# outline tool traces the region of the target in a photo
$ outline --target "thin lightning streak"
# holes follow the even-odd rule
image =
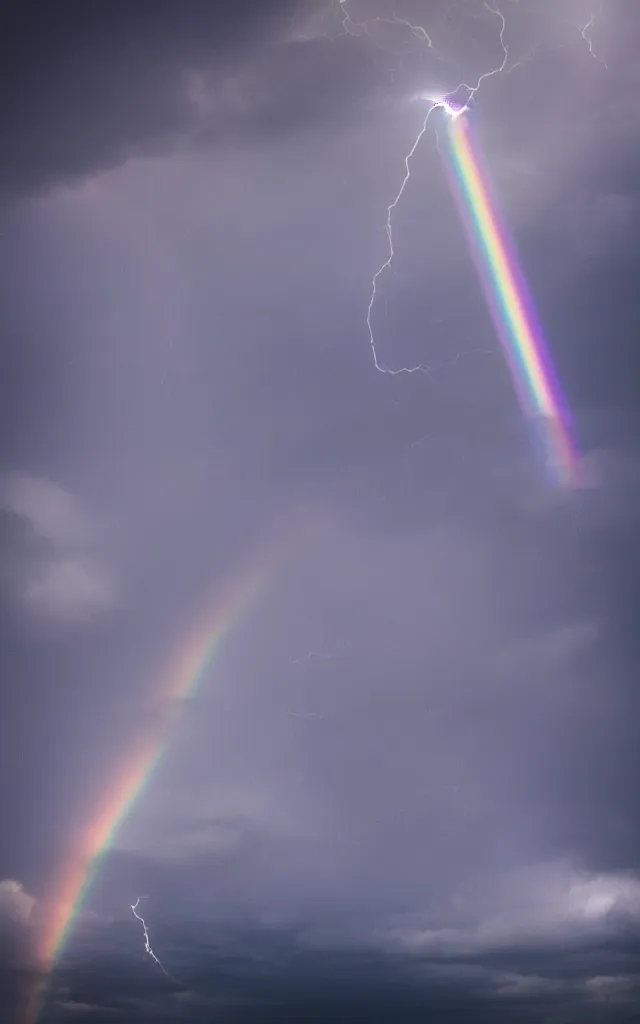
[[[353,21],[346,5],[348,0],[339,0],[339,4],[342,16],[342,24],[343,34],[359,36],[358,30],[360,26],[355,22]]]
[[[607,70],[609,70],[606,62],[595,53],[590,35],[587,35],[588,30],[594,27],[595,23],[595,14],[592,14],[589,20],[580,31],[583,40],[587,43],[589,54]]]
[[[145,948],[145,952],[149,955],[160,968],[168,979],[173,980],[171,976],[166,970],[159,959],[154,952],[150,944],[148,929],[145,920],[137,911],[141,899],[146,897],[138,897],[135,904],[130,905],[134,916],[140,922],[142,926]]]
[[[394,211],[402,197],[411,175],[410,163],[427,129],[430,116],[438,104],[434,102],[426,115],[422,127],[405,159],[405,174],[398,193],[387,208],[386,231],[388,242],[388,257],[375,273],[372,279],[372,289],[367,311],[366,321],[369,334],[369,340],[375,368],[381,372],[396,375],[403,372],[412,373],[418,371],[427,372],[429,368],[422,364],[412,368],[403,367],[393,370],[381,364],[378,359],[374,334],[371,321],[372,313],[377,294],[377,282],[384,271],[390,268],[395,254],[393,244],[392,217]]]
[[[352,18],[347,7],[348,0],[338,0],[342,21],[343,32],[357,36],[361,30],[368,34],[370,25],[375,24],[404,25],[419,40],[427,43],[429,48],[433,48],[433,42],[425,28],[419,25],[415,25],[408,20],[400,16],[394,11],[391,17],[383,17],[378,15],[361,22],[355,22]]]
[[[372,322],[372,315],[377,296],[377,286],[379,278],[385,271],[390,269],[394,258],[393,231],[392,224],[393,214],[404,193],[411,176],[411,161],[419,146],[421,141],[427,130],[430,117],[434,109],[443,109],[450,117],[455,118],[466,112],[471,102],[486,79],[504,72],[508,62],[508,51],[504,39],[506,28],[506,19],[501,11],[485,3],[485,8],[501,20],[499,39],[504,56],[500,65],[481,74],[474,87],[463,81],[449,95],[453,95],[461,89],[467,90],[467,99],[463,107],[455,107],[444,98],[436,99],[432,97],[418,96],[414,99],[427,99],[431,104],[420,130],[404,160],[405,174],[397,194],[387,208],[387,215],[385,228],[388,244],[388,256],[373,276],[371,294],[367,310],[366,321],[371,349],[375,368],[379,371],[393,376],[403,373],[431,373],[435,368],[422,363],[415,366],[392,369],[379,362]],[[431,46],[431,42],[425,30],[417,27],[421,30]],[[341,5],[344,11],[346,0],[341,0]],[[352,22],[350,16],[346,12],[346,17]]]
[[[428,48],[433,49],[433,43],[431,38],[425,29],[425,28],[419,25],[414,25],[410,22],[394,13],[394,22],[405,25],[416,38],[427,43]]]
[[[377,16],[362,23],[362,27],[367,35],[371,34],[369,26],[373,24],[400,25],[404,26],[409,29],[410,33],[421,42],[426,42],[428,48],[433,50],[433,44],[432,40],[426,31],[422,26],[416,25],[394,13],[392,18],[385,18]]]
[[[502,12],[497,8],[491,7],[488,3],[484,3],[484,8],[501,20],[501,26],[499,36],[499,40],[503,53],[503,59],[499,67],[491,69],[480,75],[475,86],[470,86],[466,83],[463,83],[463,87],[469,90],[469,95],[467,101],[466,106],[473,100],[476,94],[485,80],[493,76],[503,73],[508,62],[508,51],[504,40],[504,36],[506,29],[506,19]]]
[[[337,35],[342,36],[347,35],[358,38],[365,34],[378,49],[383,49],[387,52],[393,52],[375,42],[372,32],[372,26],[379,25],[402,25],[409,29],[410,33],[421,42],[425,42],[429,49],[433,49],[433,43],[423,26],[415,26],[410,22],[394,13],[392,17],[375,16],[362,22],[357,22],[353,20],[346,7],[347,0],[340,0],[340,6],[342,17],[342,31]]]
[[[446,59],[438,53],[428,32],[423,26],[415,24],[399,15],[394,11],[391,17],[374,16],[363,21],[354,21],[347,8],[348,0],[338,0],[342,27],[337,36],[351,36],[359,39],[363,34],[367,36],[376,48],[388,53],[393,52],[387,46],[375,41],[371,28],[375,25],[405,26],[413,36],[421,43],[425,43],[437,59],[447,63]],[[395,56],[402,56],[397,51]]]

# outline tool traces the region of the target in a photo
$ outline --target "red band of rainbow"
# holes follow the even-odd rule
[[[560,482],[570,486],[575,480],[576,452],[571,433],[569,417],[548,349],[506,228],[500,221],[497,206],[490,193],[488,178],[473,140],[468,117],[464,112],[449,119],[449,160],[453,173],[453,186],[481,282],[520,403],[526,416],[542,418],[548,460]]]

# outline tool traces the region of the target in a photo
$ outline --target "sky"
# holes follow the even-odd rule
[[[637,765],[640,434],[637,403],[640,9],[635,0],[205,0],[5,1],[0,14],[0,1007],[5,1019],[26,1022],[28,994],[45,977],[40,1022],[285,1022],[298,1020],[594,1023],[636,1020],[640,989],[640,820]],[[541,459],[534,425],[522,415],[489,314],[441,155],[447,146],[444,114],[433,112],[393,217],[394,262],[379,278],[371,316],[375,352],[366,320],[374,273],[384,264],[387,213],[429,105],[416,94],[438,96],[484,77],[468,113],[505,221],[510,227],[572,417],[578,455],[578,485],[563,490]],[[99,860],[52,970],[43,962],[43,924],[120,779],[146,748],[162,753]],[[166,975],[146,950],[137,904]],[[198,685],[180,686],[201,665]]]

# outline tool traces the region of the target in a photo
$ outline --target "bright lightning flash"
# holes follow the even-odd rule
[[[415,99],[424,99],[432,104],[432,109],[442,109],[452,120],[456,120],[460,116],[467,112],[470,108],[468,102],[461,106],[457,106],[450,102],[446,96],[441,97],[425,96],[419,94]]]
[[[130,905],[131,909],[136,919],[141,923],[143,932],[145,951],[160,968],[167,978],[173,980],[170,975],[166,970],[159,959],[154,952],[150,944],[148,929],[145,920],[137,911],[141,899],[146,897],[138,897],[134,905]]]
[[[416,366],[392,369],[379,362],[372,322],[372,316],[377,294],[378,280],[385,271],[390,269],[394,258],[393,232],[392,225],[393,214],[404,193],[411,176],[411,161],[427,130],[430,117],[434,110],[441,109],[454,120],[467,112],[470,104],[486,79],[505,72],[509,57],[504,38],[506,27],[506,20],[501,11],[485,4],[486,9],[500,20],[499,40],[503,55],[501,63],[480,75],[474,86],[463,82],[444,96],[436,97],[418,93],[413,100],[429,102],[430,106],[420,130],[404,160],[405,174],[398,192],[387,208],[386,231],[388,246],[386,259],[373,275],[371,293],[366,319],[371,349],[375,368],[379,371],[391,375],[397,375],[401,373],[430,372],[435,368],[421,363]],[[458,106],[447,99],[462,90],[466,90],[467,98],[464,104]]]
[[[373,311],[377,299],[379,278],[390,269],[395,255],[394,250],[392,221],[395,210],[402,198],[411,176],[411,162],[427,130],[430,117],[434,110],[440,110],[453,120],[465,114],[486,79],[509,73],[532,58],[522,58],[509,66],[509,53],[505,42],[506,20],[501,10],[485,2],[484,7],[500,21],[499,41],[502,52],[502,60],[498,65],[481,74],[474,85],[463,82],[443,96],[436,96],[420,93],[411,98],[416,101],[429,103],[429,108],[418,133],[404,160],[405,173],[397,193],[388,207],[385,228],[387,239],[387,256],[373,276],[366,318],[369,340],[375,368],[380,372],[391,375],[417,372],[430,373],[437,368],[422,363],[416,366],[402,366],[393,370],[380,362],[372,322]],[[339,0],[344,33],[356,34],[361,30],[367,31],[367,23],[361,24],[352,20],[347,7],[349,0]],[[415,37],[424,41],[433,50],[433,42],[426,30],[394,15],[394,21],[407,27]],[[588,46],[590,55],[602,65],[607,66],[594,51],[589,33],[595,23],[595,15],[582,28],[575,26]],[[460,92],[467,93],[464,104],[454,104],[449,97],[455,97]]]

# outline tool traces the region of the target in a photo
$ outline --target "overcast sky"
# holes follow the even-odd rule
[[[0,643],[2,651],[0,741],[0,998],[14,1005],[19,971],[34,961],[38,913],[127,760],[166,717],[166,679],[194,629],[240,573],[261,583],[171,730],[163,758],[114,839],[51,983],[47,1021],[176,1021],[409,1020],[593,1022],[632,1019],[639,988],[640,884],[637,748],[640,473],[637,391],[640,8],[635,0],[504,0],[498,9],[477,0],[235,0],[17,1],[3,4],[0,27],[0,301]],[[427,112],[415,93],[441,94],[502,64],[505,71],[483,80],[469,115],[518,248],[574,421],[581,485],[569,494],[557,489],[519,408],[443,168],[444,115],[434,114],[411,166],[412,175],[394,215],[395,262],[380,277],[371,319],[379,364],[398,374],[376,370],[366,321],[373,275],[387,257],[385,214],[403,179],[404,161]],[[139,895],[170,982],[149,959],[129,906]]]

